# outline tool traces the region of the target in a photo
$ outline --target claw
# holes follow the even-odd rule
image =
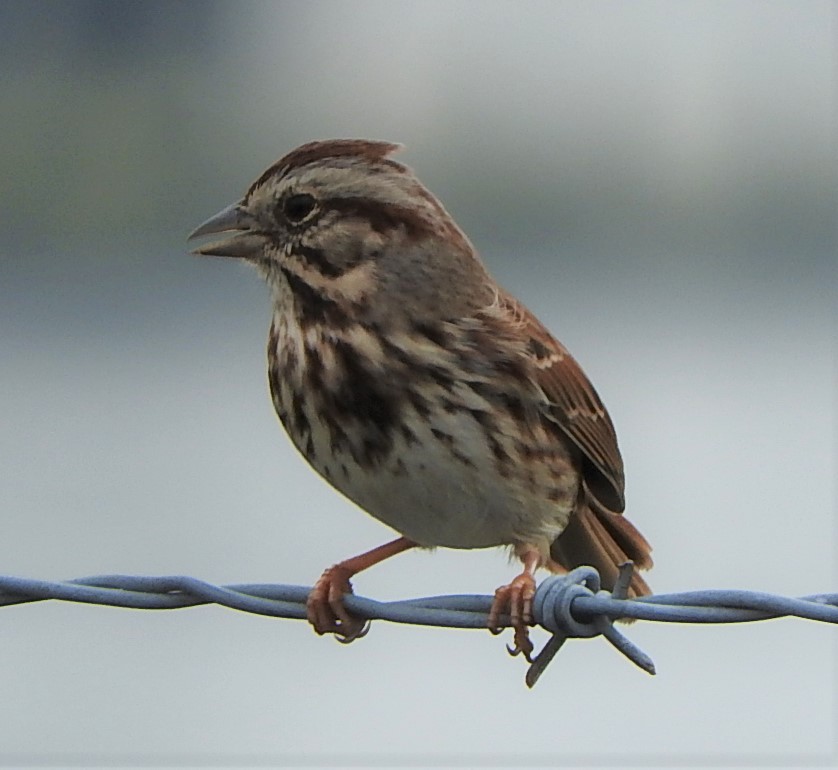
[[[364,637],[368,634],[371,627],[371,620],[367,620],[361,625],[360,629],[351,633],[343,634],[343,632],[335,632],[335,639],[342,644],[348,644],[356,640]]]
[[[535,581],[530,571],[526,571],[515,578],[511,583],[496,590],[494,598],[487,620],[487,626],[494,635],[499,633],[504,629],[500,625],[500,616],[505,613],[509,614],[510,624],[514,629],[514,646],[507,645],[507,650],[511,656],[523,655],[526,660],[531,664],[534,647],[529,638],[528,627],[532,622],[532,602],[535,591]]]
[[[519,655],[523,655],[526,661],[531,664],[533,661],[532,654],[534,650],[534,646],[529,637],[528,629],[525,627],[515,629],[514,646],[506,645],[507,651],[513,658]]]
[[[332,632],[340,642],[347,644],[366,635],[369,630],[369,622],[352,617],[345,608],[343,602],[344,595],[352,593],[352,588],[347,571],[338,564],[324,571],[314,586],[307,599],[307,617],[315,632],[320,635]]]
[[[517,646],[513,647],[507,644],[506,647],[508,654],[512,657],[516,657],[520,655],[523,655],[528,664],[532,664],[534,660],[532,654],[534,647],[531,641],[527,639],[527,649]]]

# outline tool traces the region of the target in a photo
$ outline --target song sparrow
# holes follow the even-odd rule
[[[599,569],[606,587],[613,586],[619,564],[631,558],[641,569],[651,567],[650,545],[624,516],[624,468],[610,417],[578,364],[527,309],[496,284],[450,215],[408,168],[389,157],[400,145],[377,141],[335,140],[305,143],[266,170],[239,200],[197,228],[190,237],[232,231],[228,238],[199,247],[196,254],[242,258],[257,267],[270,287],[274,308],[267,349],[269,386],[277,414],[297,449],[329,483],[402,537],[324,571],[308,599],[308,618],[318,633],[332,632],[347,641],[361,635],[364,625],[348,614],[341,602],[353,574],[413,546],[465,549],[509,545],[524,564],[523,572],[496,592],[488,626],[497,632],[506,613],[515,629],[516,650],[528,655],[532,648],[527,637],[537,567],[559,571],[587,563]],[[635,596],[650,593],[645,581],[635,572],[630,589]]]

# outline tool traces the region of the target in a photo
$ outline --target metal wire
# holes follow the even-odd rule
[[[604,636],[616,649],[649,674],[656,673],[652,660],[612,625],[615,619],[628,619],[682,623],[741,623],[790,616],[838,624],[838,594],[820,594],[796,598],[743,590],[707,590],[655,595],[638,599],[625,598],[633,567],[629,562],[622,567],[619,581],[612,592],[600,591],[600,575],[591,567],[580,567],[563,576],[550,576],[539,585],[533,603],[534,623],[554,634],[532,663],[525,679],[531,688],[567,639]],[[0,576],[0,607],[46,600],[57,600],[138,609],[170,610],[213,603],[251,613],[294,619],[306,619],[305,605],[310,586],[267,584],[241,584],[218,586],[187,576],[146,577],[142,576],[107,575],[57,582]],[[391,602],[381,602],[355,595],[345,596],[345,607],[354,615],[364,619],[453,628],[485,629],[493,597],[476,595],[438,596]]]

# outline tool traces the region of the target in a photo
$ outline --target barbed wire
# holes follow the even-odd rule
[[[579,567],[565,575],[548,577],[538,586],[533,603],[533,622],[553,635],[531,664],[525,680],[531,688],[567,639],[603,636],[623,655],[650,674],[656,673],[653,661],[612,624],[617,619],[680,623],[744,623],[788,616],[838,624],[838,594],[819,594],[796,598],[745,590],[702,590],[656,595],[633,599],[626,598],[633,567],[631,563],[624,564],[613,592],[600,590],[600,576],[593,567]],[[47,600],[55,600],[147,610],[171,610],[213,603],[246,612],[290,619],[305,619],[309,586],[273,584],[239,584],[219,586],[187,576],[143,576],[105,575],[56,582],[0,575],[0,607]],[[383,602],[351,594],[345,597],[345,607],[358,618],[408,624],[469,629],[485,629],[493,597],[481,595],[452,595]],[[501,618],[501,624],[509,626],[509,618]]]

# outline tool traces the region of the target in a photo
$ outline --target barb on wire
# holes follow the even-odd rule
[[[604,636],[616,649],[649,674],[656,673],[652,660],[614,627],[613,620],[626,619],[683,623],[741,623],[790,616],[838,624],[838,594],[820,594],[796,598],[743,590],[704,590],[647,596],[637,599],[626,599],[633,564],[626,563],[612,592],[600,590],[600,576],[593,567],[580,567],[565,575],[548,577],[538,587],[533,604],[534,623],[552,633],[552,637],[531,664],[525,680],[531,688],[567,639]],[[251,613],[294,619],[306,619],[306,600],[311,587],[275,584],[241,584],[218,586],[187,576],[146,577],[142,576],[107,575],[59,582],[0,576],[0,607],[46,600],[58,600],[139,609],[176,609],[213,603]],[[346,595],[344,604],[351,613],[363,619],[454,628],[485,629],[493,597],[477,595],[438,596],[391,602],[381,602],[355,595]]]

